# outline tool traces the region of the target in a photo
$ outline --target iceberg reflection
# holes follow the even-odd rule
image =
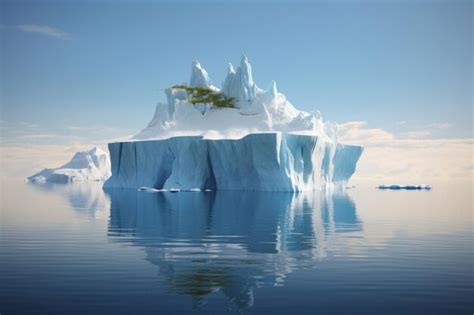
[[[355,203],[344,193],[327,194],[315,192],[305,194],[239,191],[227,191],[192,193],[147,193],[130,190],[107,189],[111,202],[109,236],[112,241],[127,242],[142,247],[146,254],[146,260],[157,266],[166,284],[173,293],[192,296],[195,308],[204,303],[209,294],[219,291],[227,296],[229,308],[246,309],[254,304],[254,289],[266,285],[274,286],[283,285],[286,275],[297,269],[310,267],[326,256],[330,243],[338,233],[357,233],[362,231],[362,224],[357,216]]]

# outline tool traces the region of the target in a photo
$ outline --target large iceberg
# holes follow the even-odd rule
[[[337,131],[334,125],[323,120],[319,112],[310,113],[297,110],[277,88],[273,81],[267,91],[259,88],[253,79],[252,68],[247,57],[243,56],[238,69],[230,64],[221,89],[213,85],[208,73],[198,61],[193,62],[189,84],[184,83],[166,89],[167,103],[158,103],[153,117],[147,127],[129,141],[109,144],[109,150],[111,155],[112,175],[104,187],[139,188],[177,191],[218,190],[298,191],[320,189],[347,181],[355,171],[356,164],[363,150],[360,146],[345,145],[337,143]],[[194,97],[208,93],[232,101],[232,106],[223,108],[211,102],[195,101]]]
[[[107,180],[104,187],[141,188],[148,190],[192,191],[207,190],[236,190],[297,191],[323,189],[338,183],[344,184],[355,173],[356,164],[363,150],[360,146],[344,145],[337,142],[337,126],[323,120],[319,112],[310,113],[297,110],[278,89],[273,81],[267,91],[259,88],[253,79],[252,68],[247,57],[243,56],[238,69],[230,64],[221,89],[213,85],[208,73],[198,61],[193,62],[189,84],[184,83],[166,89],[167,102],[157,104],[154,116],[145,129],[128,141],[109,144],[110,160],[107,153],[97,148],[84,152],[78,152],[70,162],[57,169],[46,169],[29,177],[29,181],[46,181],[63,182],[93,180]]]
[[[52,169],[46,168],[39,172],[27,178],[28,181],[35,182],[52,182],[63,183],[81,181],[100,181],[108,179],[111,175],[110,159],[108,154],[98,147],[95,147],[88,151],[78,152],[73,156],[72,160],[60,167]]]

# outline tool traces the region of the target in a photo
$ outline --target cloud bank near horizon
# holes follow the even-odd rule
[[[356,180],[371,180],[383,183],[418,183],[436,180],[463,179],[472,179],[474,172],[474,163],[472,154],[474,150],[474,139],[470,138],[450,139],[434,139],[426,138],[432,131],[442,128],[449,128],[448,124],[430,124],[424,129],[395,134],[382,128],[369,128],[366,121],[352,121],[338,125],[340,143],[362,145],[365,150],[357,166],[357,170],[352,179]],[[57,167],[69,161],[75,152],[88,150],[95,145],[107,150],[107,143],[117,141],[127,140],[136,131],[98,125],[80,126],[73,125],[54,130],[46,129],[36,124],[25,122],[10,123],[2,121],[0,125],[0,162],[3,177],[23,178],[46,167]]]
[[[339,138],[341,143],[362,145],[365,149],[363,154],[357,166],[357,170],[352,179],[357,180],[372,180],[384,182],[393,182],[405,184],[435,180],[460,179],[472,179],[474,172],[473,152],[474,148],[474,139],[470,138],[448,139],[433,139],[425,138],[437,129],[449,128],[449,124],[429,124],[426,129],[401,133],[397,135],[380,128],[366,128],[366,121],[355,121],[339,124]]]

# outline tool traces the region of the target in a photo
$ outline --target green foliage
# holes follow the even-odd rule
[[[215,91],[209,88],[205,88],[201,87],[194,88],[184,85],[175,85],[171,87],[174,89],[180,89],[184,90],[188,93],[189,101],[192,105],[199,104],[210,104],[216,107],[221,108],[235,108],[234,103],[234,98],[226,96],[220,92]]]

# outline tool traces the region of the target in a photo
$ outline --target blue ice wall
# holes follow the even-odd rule
[[[201,136],[179,137],[162,140],[158,140],[112,143],[109,144],[112,168],[112,177],[105,183],[105,187],[115,187],[128,188],[151,187],[159,189],[179,189],[183,190],[196,189],[282,191],[298,191],[318,189],[331,183],[345,181],[349,179],[355,171],[357,162],[363,150],[360,146],[343,145],[324,142],[318,137],[276,133],[266,133],[264,134],[252,134],[238,140],[204,140]]]

